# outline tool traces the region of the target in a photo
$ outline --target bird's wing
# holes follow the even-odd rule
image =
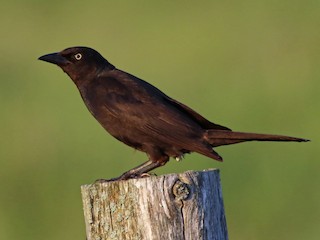
[[[204,129],[227,130],[232,131],[229,128],[221,125],[216,124],[208,120],[189,107],[171,98],[165,94],[157,88],[145,81],[125,72],[118,70],[117,72],[116,70],[116,75],[120,74],[126,76],[126,81],[125,85],[132,85],[134,89],[138,89],[144,93],[146,94],[140,94],[146,97],[150,97],[150,95],[153,97],[157,97],[161,98],[161,101],[165,101],[169,105],[175,108],[180,112],[185,114],[186,115],[191,119],[196,122]]]
[[[99,88],[104,90],[104,98],[103,103],[107,111],[124,124],[128,125],[132,131],[138,131],[142,134],[152,137],[155,136],[159,139],[173,145],[178,145],[184,147],[200,144],[193,140],[198,139],[202,137],[204,130],[198,120],[201,116],[196,114],[190,115],[193,111],[187,108],[183,108],[178,104],[171,100],[159,90],[151,85],[130,75],[125,78],[121,76],[111,77],[107,77],[101,81],[103,85]]]
[[[168,101],[179,109],[187,114],[196,121],[205,129],[227,130],[231,130],[230,131],[232,130],[226,127],[211,122],[199,114],[189,107],[169,97],[167,97],[167,101]]]

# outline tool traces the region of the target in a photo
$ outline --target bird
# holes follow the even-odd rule
[[[146,153],[148,157],[147,161],[111,180],[124,180],[132,178],[138,178],[157,168],[166,164],[170,158],[181,159],[187,154],[195,152],[218,161],[223,161],[222,157],[213,149],[216,147],[250,141],[271,141],[308,142],[308,139],[278,135],[241,132],[233,131],[229,128],[210,121],[186,105],[170,97],[153,85],[131,74],[117,68],[106,59],[97,51],[88,47],[79,46],[67,48],[61,51],[43,55],[37,59],[54,64],[61,68],[71,79],[77,87],[84,102],[89,111],[108,133],[125,144],[135,149]]]

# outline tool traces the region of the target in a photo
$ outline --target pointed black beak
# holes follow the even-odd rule
[[[63,66],[69,64],[67,63],[71,63],[69,61],[58,53],[50,53],[52,54],[47,54],[40,57],[37,59],[44,61],[55,64],[59,66]]]

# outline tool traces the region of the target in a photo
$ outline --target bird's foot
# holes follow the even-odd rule
[[[120,176],[115,178],[109,179],[99,179],[94,182],[96,183],[100,183],[117,181],[124,180],[132,179],[136,179],[145,177],[149,177],[153,175],[152,173],[149,174],[148,172],[154,169],[163,165],[165,165],[161,162],[154,162],[150,160],[146,162],[124,173]]]
[[[140,176],[140,178],[152,177],[156,177],[158,175],[154,173],[142,173]]]
[[[145,178],[154,176],[158,176],[154,173],[142,173],[138,175],[139,174],[132,174],[130,175],[125,173],[120,176],[115,178],[109,179],[98,179],[93,183],[102,183],[118,181],[123,180],[134,179]]]

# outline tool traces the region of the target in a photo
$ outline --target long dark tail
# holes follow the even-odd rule
[[[305,142],[309,141],[309,140],[301,138],[292,137],[279,135],[265,134],[250,133],[242,132],[237,132],[225,130],[207,130],[205,134],[205,137],[212,147],[218,147],[216,146],[226,145],[244,142],[249,141],[280,141],[291,142],[289,141],[296,142]]]

